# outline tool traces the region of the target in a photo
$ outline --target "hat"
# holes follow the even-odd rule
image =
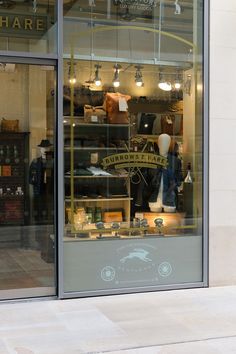
[[[52,145],[48,139],[45,139],[41,140],[40,145],[39,143],[38,147],[44,147],[44,148],[52,146]]]

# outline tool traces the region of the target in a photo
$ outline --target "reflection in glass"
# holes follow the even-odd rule
[[[173,3],[169,1],[144,1],[134,2],[117,0],[113,2],[77,2],[64,4],[64,94],[63,98],[64,114],[65,208],[65,237],[64,248],[66,256],[65,271],[65,287],[67,291],[105,289],[143,285],[154,285],[202,280],[202,95],[198,89],[202,80],[201,30],[202,18],[202,1],[184,1]],[[107,262],[114,268],[115,277],[101,280],[95,270],[90,267],[84,257],[89,248],[94,256],[93,261],[97,269]],[[76,269],[80,269],[83,260],[89,270],[88,281],[80,271],[81,284],[72,277]],[[72,86],[68,80],[67,61],[74,65],[77,84]],[[142,262],[152,262],[153,269],[143,278]],[[157,250],[153,259],[148,254],[147,245]],[[118,254],[129,247],[129,253],[118,259]],[[70,262],[71,255],[77,252],[78,262]],[[100,221],[96,220],[96,211],[99,207]],[[128,269],[119,263],[122,258]],[[154,269],[161,269],[158,278]],[[82,222],[77,222],[85,214]]]
[[[0,289],[9,292],[1,292],[0,297],[5,298],[29,297],[55,294],[54,258],[54,244],[55,240],[54,225],[54,99],[53,93],[55,76],[54,67],[48,67],[29,65],[5,63],[5,67],[10,66],[11,70],[0,73],[2,83],[0,96],[2,115],[0,138],[0,249],[1,258]]]

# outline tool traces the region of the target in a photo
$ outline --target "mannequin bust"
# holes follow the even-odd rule
[[[44,147],[40,147],[40,155],[42,159],[46,159],[46,152],[48,149],[47,147],[47,149]]]
[[[154,202],[152,197],[149,203],[149,207],[152,212],[162,212],[164,209],[164,212],[172,213],[176,211],[176,206],[174,205],[165,205],[163,200],[164,193],[163,195],[164,190],[169,188],[167,184],[167,179],[165,176],[165,188],[164,185],[164,175],[165,171],[159,171],[157,172],[161,175],[160,178],[160,182],[157,197],[153,198],[155,199]],[[168,153],[170,146],[171,141],[171,137],[167,134],[161,134],[158,139],[158,146],[160,155],[165,157],[168,158]],[[173,184],[173,181],[168,181],[168,183]],[[167,169],[168,171],[168,166]]]
[[[39,149],[39,157],[35,159],[31,162],[29,173],[29,181],[33,186],[33,191],[35,196],[39,196],[45,194],[46,190],[47,177],[50,169],[52,169],[47,160],[47,157],[50,151],[50,149],[52,145],[49,140],[45,139],[43,139],[39,145],[37,145]]]

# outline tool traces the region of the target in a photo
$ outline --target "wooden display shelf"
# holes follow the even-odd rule
[[[73,198],[74,202],[96,202],[113,201],[129,201],[133,200],[133,198],[127,197],[119,197],[115,198],[116,197],[112,198],[82,198]],[[65,202],[71,202],[71,198],[65,198]]]

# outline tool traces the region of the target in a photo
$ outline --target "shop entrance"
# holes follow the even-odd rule
[[[0,299],[9,299],[55,295],[56,290],[55,279],[55,215],[54,211],[55,147],[54,131],[55,119],[55,85],[56,71],[53,63],[33,64],[25,64],[12,61],[0,62],[0,75],[1,79],[0,96],[0,115],[1,119],[0,142]]]

